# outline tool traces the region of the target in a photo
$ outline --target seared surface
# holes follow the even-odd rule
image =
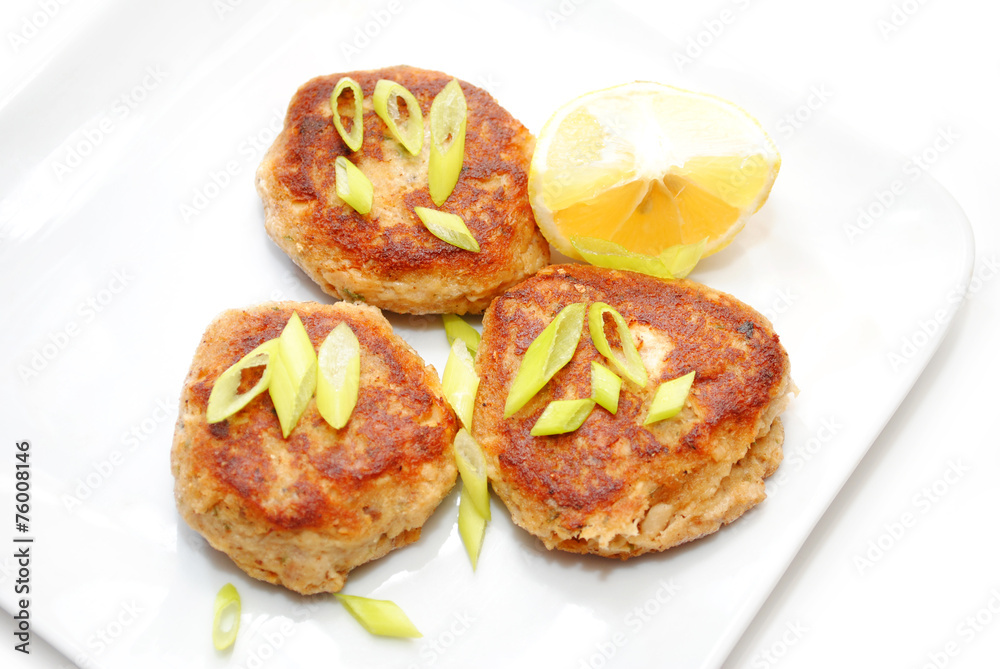
[[[184,519],[252,576],[304,593],[339,591],[350,569],[418,538],[421,526],[455,483],[456,473],[451,446],[456,429],[456,419],[442,396],[437,374],[399,337],[376,309],[362,305],[283,302],[224,312],[206,330],[183,389],[172,454],[176,501]],[[222,372],[262,342],[279,336],[292,311],[298,312],[315,347],[342,321],[347,321],[361,345],[361,380],[358,403],[346,427],[336,431],[319,415],[314,398],[287,440],[283,438],[270,396],[265,390],[232,418],[209,426],[204,412],[214,383]],[[245,379],[243,391],[260,377]]]
[[[482,340],[475,360],[481,380],[473,426],[475,435],[485,451],[494,489],[510,509],[514,521],[554,548],[624,557],[667,548],[712,532],[764,499],[763,481],[780,463],[783,432],[777,419],[790,388],[788,358],[768,320],[734,298],[692,281],[664,281],[648,276],[581,265],[551,265],[493,302],[484,317]],[[650,377],[644,389],[624,379],[617,416],[598,405],[579,430],[569,434],[533,438],[529,431],[550,400],[590,397],[590,362],[596,360],[615,371],[592,344],[586,320],[574,358],[522,409],[508,419],[503,418],[504,402],[525,350],[562,307],[575,302],[607,302],[625,317]],[[642,426],[658,384],[695,370],[696,377],[684,409],[674,419]],[[612,342],[617,340],[608,318],[605,331]]]
[[[268,234],[326,293],[348,300],[359,300],[394,311],[409,313],[480,313],[494,297],[549,262],[549,247],[536,227],[527,196],[527,169],[535,141],[526,128],[496,103],[486,91],[460,81],[469,108],[463,169],[454,191],[439,209],[460,215],[480,245],[479,254],[463,250],[437,239],[424,227],[412,209],[416,206],[435,208],[428,191],[427,170],[430,142],[429,108],[435,96],[452,78],[446,74],[402,66],[378,70],[350,72],[317,77],[301,87],[290,102],[284,129],[266,155],[257,173],[257,188],[263,200]],[[378,79],[400,82],[417,98],[424,116],[424,143],[420,155],[412,156],[392,136],[386,124],[375,113],[371,97]],[[333,126],[330,96],[341,76],[350,76],[360,83],[364,96],[364,142],[359,152],[350,151]],[[374,203],[370,214],[360,215],[336,195],[334,161],[343,154],[360,169],[374,184]]]

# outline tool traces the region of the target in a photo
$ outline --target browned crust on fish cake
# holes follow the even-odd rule
[[[527,195],[527,169],[535,141],[529,131],[482,89],[460,81],[469,108],[462,173],[452,193],[440,208],[434,205],[428,192],[429,110],[435,95],[453,78],[446,74],[403,66],[382,69],[335,74],[314,78],[299,89],[289,105],[284,128],[266,155],[257,173],[257,187],[265,206],[266,228],[272,239],[329,294],[346,299],[362,299],[381,308],[410,313],[480,313],[494,297],[549,262],[549,247],[536,227]],[[419,102],[424,117],[425,137],[422,152],[415,157],[406,152],[375,112],[371,98],[378,79],[394,80],[407,88]],[[331,120],[330,95],[343,75],[358,81],[364,94],[364,141],[360,150],[352,153],[337,132]],[[370,214],[360,215],[336,195],[334,161],[339,156],[345,156],[373,181],[375,200]],[[419,205],[460,215],[480,245],[479,254],[463,250],[433,237],[412,210]]]
[[[486,454],[494,488],[511,510],[514,521],[543,539],[548,547],[622,557],[666,548],[711,532],[763,499],[763,477],[770,474],[781,460],[781,432],[776,419],[789,391],[788,358],[768,320],[731,296],[690,281],[665,281],[639,274],[578,265],[549,266],[493,302],[484,317],[482,340],[475,360],[481,381],[474,420],[474,431]],[[550,400],[590,397],[590,364],[594,359],[613,369],[593,345],[585,319],[581,340],[571,361],[521,410],[505,420],[503,413],[506,397],[525,350],[562,307],[577,302],[607,302],[623,315],[637,341],[651,378],[644,389],[624,379],[616,416],[598,405],[580,429],[566,435],[531,437],[530,429]],[[695,370],[696,377],[686,405],[678,417],[648,426],[642,425],[658,384]],[[658,528],[641,526],[656,505],[666,505],[656,512]],[[614,327],[605,328],[612,340]]]
[[[419,538],[420,527],[452,487],[457,476],[451,446],[458,423],[443,397],[436,373],[399,337],[376,309],[362,305],[283,302],[224,312],[208,327],[195,355],[183,392],[171,460],[178,508],[188,523],[251,575],[305,593],[338,591],[351,568]],[[314,398],[287,439],[283,438],[277,416],[266,390],[230,419],[209,425],[204,417],[209,396],[217,376],[260,343],[278,337],[294,310],[298,313],[316,348],[339,322],[348,322],[361,346],[361,381],[357,405],[346,427],[336,431],[319,415]]]

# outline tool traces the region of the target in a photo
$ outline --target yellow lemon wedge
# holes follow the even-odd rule
[[[650,82],[634,82],[586,94],[565,105],[550,118],[539,135],[529,172],[529,197],[539,227],[552,246],[571,258],[583,259],[570,240],[584,236],[609,241],[637,254],[656,255],[672,246],[705,240],[704,257],[724,248],[767,199],[781,164],[776,146],[756,119],[735,104],[714,96]]]

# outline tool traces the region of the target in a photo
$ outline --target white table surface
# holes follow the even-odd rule
[[[995,347],[1000,329],[1000,245],[995,183],[1000,183],[1000,134],[996,129],[1000,52],[995,33],[1000,6],[982,1],[850,0],[825,4],[790,0],[723,0],[710,3],[618,3],[664,34],[664,53],[694,56],[684,68],[722,67],[745,72],[802,101],[770,129],[778,143],[795,132],[808,132],[810,121],[829,115],[900,154],[901,167],[911,157],[924,155],[927,172],[953,194],[970,219],[976,242],[975,276],[967,299],[927,369],[824,516],[727,661],[724,667],[995,667],[1000,657],[1000,542],[990,481],[1000,469],[997,433],[1000,363]],[[0,68],[5,82],[17,80],[16,74],[45,66],[39,54],[65,33],[55,20],[25,47],[16,50],[10,36],[44,3],[16,1],[0,8]],[[0,665],[7,667],[68,667],[72,664],[35,635],[30,658],[12,650],[12,618],[4,614],[0,628]],[[598,0],[539,2],[539,12],[562,12],[568,22]],[[872,183],[873,199],[896,177],[887,173],[884,183]],[[0,90],[1,104],[14,91]]]

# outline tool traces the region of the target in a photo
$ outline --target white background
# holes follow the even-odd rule
[[[780,146],[789,126],[803,132],[819,117],[837,117],[863,135],[900,153],[900,166],[909,158],[923,156],[928,172],[955,196],[971,221],[976,241],[975,278],[968,298],[928,368],[823,518],[724,666],[729,667],[949,666],[973,668],[995,666],[1000,653],[1000,542],[996,529],[994,482],[1000,460],[995,429],[1000,361],[995,345],[1000,325],[997,272],[1000,249],[995,201],[1000,172],[995,157],[1000,151],[996,127],[1000,52],[995,33],[1000,7],[992,3],[963,0],[939,2],[847,0],[824,4],[787,0],[741,1],[701,3],[621,3],[621,11],[635,14],[664,37],[664,53],[690,58],[691,63],[671,59],[689,75],[701,67],[721,67],[745,72],[800,101],[787,120],[772,120],[769,129]],[[39,4],[14,3],[0,13],[2,63],[27,71],[44,65],[43,59],[13,48],[8,36]],[[4,666],[71,666],[35,636],[30,660],[12,651],[11,620],[5,616],[0,640],[0,663]],[[573,20],[597,3],[539,2],[538,21]],[[58,14],[31,44],[36,54],[62,34]],[[874,199],[894,178],[888,173],[884,182],[871,183]],[[68,4],[60,10],[67,16],[81,9]],[[7,101],[14,90],[1,90],[0,101]],[[8,68],[3,85],[17,80]],[[669,663],[669,648],[657,662]]]

